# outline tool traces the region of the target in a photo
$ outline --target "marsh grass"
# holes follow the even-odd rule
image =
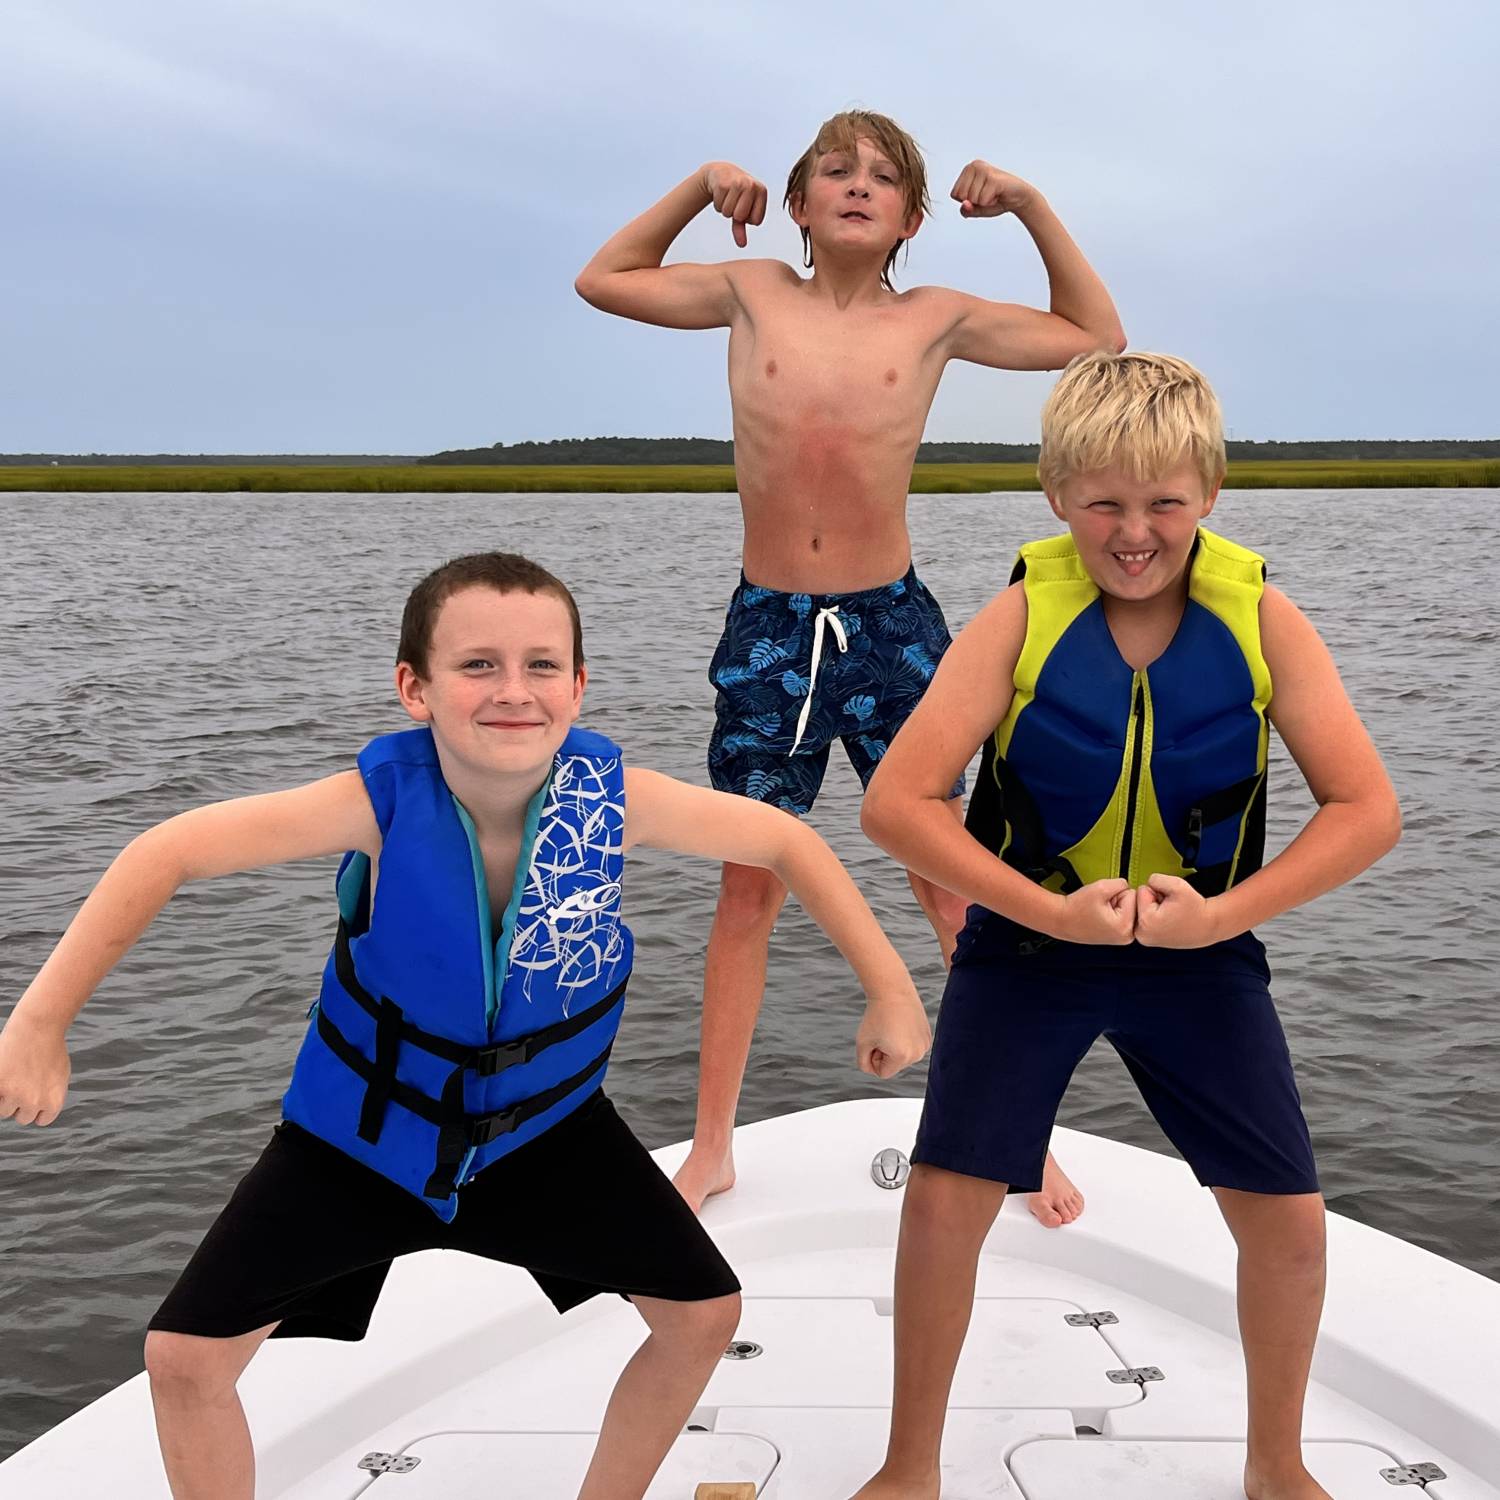
[[[736,489],[732,465],[638,466],[394,466],[346,467],[237,464],[229,466],[178,466],[0,467],[0,491],[63,492],[409,492],[660,493],[728,492]],[[1307,489],[1500,487],[1500,459],[1452,460],[1252,461],[1231,465],[1225,487]],[[1035,469],[1030,463],[988,464],[917,464],[910,485],[913,493],[973,493],[1038,490]]]

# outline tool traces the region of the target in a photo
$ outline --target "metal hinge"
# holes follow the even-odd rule
[[[1419,1485],[1425,1488],[1429,1482],[1443,1480],[1449,1476],[1435,1463],[1422,1463],[1417,1465],[1387,1467],[1380,1470],[1381,1477],[1392,1485]]]
[[[422,1462],[419,1457],[398,1455],[382,1452],[372,1452],[365,1455],[358,1463],[358,1469],[375,1473],[406,1473],[415,1469]]]
[[[1120,1323],[1117,1315],[1110,1311],[1100,1311],[1092,1313],[1073,1313],[1065,1315],[1065,1321],[1069,1326],[1096,1328]]]
[[[1112,1382],[1120,1385],[1134,1383],[1144,1386],[1145,1382],[1161,1381],[1166,1378],[1160,1367],[1146,1366],[1106,1371],[1107,1378]]]

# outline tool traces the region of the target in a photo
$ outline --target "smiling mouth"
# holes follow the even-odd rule
[[[845,220],[857,220],[865,222],[871,222],[870,216],[860,211],[855,210],[844,212],[839,216]]]
[[[1125,564],[1149,562],[1157,554],[1155,549],[1130,552],[1117,551],[1112,554],[1115,558]]]

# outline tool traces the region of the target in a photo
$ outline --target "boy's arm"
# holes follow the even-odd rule
[[[766,206],[766,187],[730,163],[711,162],[686,179],[651,208],[620,230],[597,252],[575,281],[575,288],[586,301],[601,310],[640,321],[674,328],[697,329],[729,326],[737,304],[732,264],[661,264],[669,248],[688,223],[710,204],[731,220],[737,245],[746,245],[745,225],[762,223]]]
[[[62,1107],[68,1072],[64,1035],[75,1016],[116,962],[132,947],[180,885],[190,881],[286,861],[356,849],[375,855],[379,848],[379,830],[359,772],[348,771],[299,788],[208,805],[170,819],[140,834],[119,854],[87,898],[46,962],[18,1001],[0,1034],[0,1119],[15,1117],[21,1123],[49,1124]]]
[[[991,217],[1013,212],[1032,236],[1049,278],[1050,308],[1048,312],[953,292],[955,321],[948,335],[949,356],[993,367],[1016,369],[1057,369],[1077,355],[1103,349],[1118,353],[1126,347],[1125,335],[1110,295],[1043,196],[1032,185],[978,160],[963,170],[952,191],[964,217]]]
[[[1025,589],[1016,583],[995,598],[954,638],[916,709],[897,733],[870,783],[861,810],[861,824],[868,836],[907,868],[950,891],[1033,930],[1074,942],[1117,945],[1130,942],[1134,918],[1134,896],[1125,880],[1100,880],[1066,897],[1048,891],[1002,862],[956,821],[947,805],[956,779],[1010,708],[1015,667],[1026,635]]]
[[[1267,714],[1305,778],[1319,807],[1297,837],[1274,859],[1228,891],[1205,901],[1184,881],[1157,875],[1141,893],[1138,940],[1150,946],[1198,946],[1232,937],[1349,881],[1389,851],[1399,838],[1401,819],[1397,797],[1374,745],[1347,696],[1326,645],[1302,612],[1280,591],[1267,586],[1260,607],[1261,643],[1274,688]]]
[[[632,768],[626,770],[626,849],[638,843],[768,869],[779,877],[841,952],[857,976],[870,1004],[859,1037],[859,1066],[886,1078],[926,1053],[931,1031],[907,970],[841,862],[812,829],[789,814],[746,798],[689,785],[652,771]]]

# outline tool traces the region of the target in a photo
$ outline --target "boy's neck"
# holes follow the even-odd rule
[[[891,295],[880,279],[885,258],[877,262],[862,258],[847,260],[827,251],[815,252],[815,268],[804,284],[807,294],[827,301],[842,310],[856,304],[878,302]]]
[[[463,768],[445,765],[440,752],[440,763],[446,785],[468,814],[481,840],[509,840],[521,835],[530,802],[546,781],[552,770],[551,762],[539,770],[513,776],[491,772],[465,775]]]

